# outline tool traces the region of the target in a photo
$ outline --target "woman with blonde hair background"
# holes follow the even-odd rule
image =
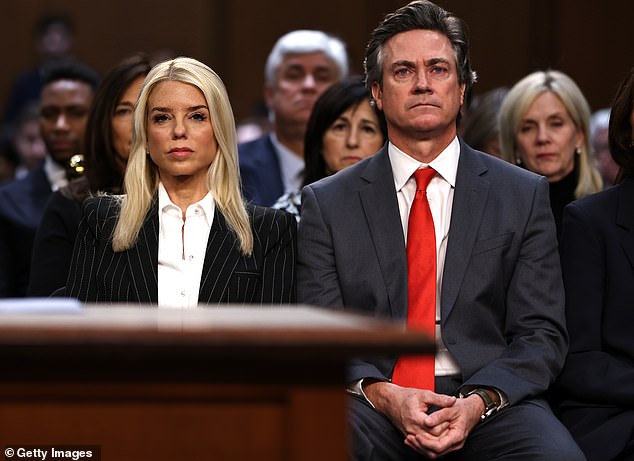
[[[550,195],[551,205],[559,235],[564,206],[574,200],[602,190],[601,177],[592,160],[590,149],[589,128],[590,108],[580,89],[570,77],[559,71],[549,70],[533,72],[517,82],[505,97],[499,112],[500,144],[503,158],[547,178],[550,184]]]
[[[221,79],[209,67],[191,58],[178,58],[155,65],[146,78],[135,109],[132,146],[124,181],[125,195],[96,197],[87,200],[66,288],[67,295],[94,302],[141,302],[157,304],[161,307],[195,307],[200,303],[287,303],[295,300],[294,270],[296,223],[292,216],[284,212],[244,204],[240,191],[235,124],[227,93]]]

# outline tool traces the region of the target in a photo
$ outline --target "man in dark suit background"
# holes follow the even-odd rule
[[[562,367],[567,347],[563,307],[563,292],[554,223],[549,206],[547,180],[470,148],[457,135],[457,120],[464,96],[476,78],[470,66],[468,39],[462,21],[429,1],[415,1],[391,14],[373,31],[366,53],[366,78],[378,108],[385,112],[389,142],[373,157],[303,189],[298,246],[298,301],[305,303],[351,309],[405,323],[410,309],[408,277],[428,261],[407,257],[406,244],[422,237],[418,234],[407,235],[410,209],[417,193],[415,171],[434,169],[426,194],[433,221],[437,269],[431,288],[435,287],[436,334],[437,352],[431,378],[433,390],[397,380],[393,370],[402,358],[388,357],[354,362],[349,371],[352,458],[362,460],[414,460],[440,458],[455,460],[580,460],[584,457],[564,427],[556,419],[542,396]]]
[[[25,178],[11,182],[0,189],[0,297],[20,297],[25,295],[29,277],[32,247],[36,230],[39,223],[46,203],[53,191],[67,184],[67,165],[70,158],[84,150],[84,135],[88,112],[98,80],[97,74],[84,65],[71,59],[52,61],[45,71],[40,99],[40,127],[47,151],[47,156],[42,164],[30,172]]]
[[[288,33],[278,39],[267,59],[265,70],[264,96],[272,121],[272,132],[252,141],[239,144],[239,159],[243,192],[246,200],[256,205],[271,206],[283,193],[300,190],[304,165],[303,155],[306,126],[315,101],[331,85],[348,75],[348,59],[344,44],[340,39],[315,30],[297,30]]]

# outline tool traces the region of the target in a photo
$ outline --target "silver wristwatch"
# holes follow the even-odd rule
[[[486,390],[482,388],[476,388],[464,394],[460,393],[459,396],[461,398],[466,398],[472,395],[477,395],[481,398],[484,403],[485,408],[480,418],[481,422],[485,421],[493,415],[499,410],[499,406]]]

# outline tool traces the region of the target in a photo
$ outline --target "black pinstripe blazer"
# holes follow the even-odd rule
[[[208,240],[200,286],[199,303],[247,303],[274,304],[295,302],[296,221],[293,216],[283,211],[248,205],[247,209],[254,237],[254,248],[251,256],[241,254],[238,240],[228,227],[224,217],[216,207]],[[127,251],[116,253],[112,250],[111,237],[121,207],[114,197],[101,196],[87,199],[83,206],[83,213],[75,245],[66,287],[66,295],[87,302],[105,302],[158,303],[158,202],[155,198],[143,224],[137,243]]]

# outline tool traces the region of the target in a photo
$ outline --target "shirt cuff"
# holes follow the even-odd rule
[[[364,380],[368,379],[366,378],[362,378],[354,382],[353,382],[346,387],[346,392],[349,394],[360,398],[370,405],[373,409],[377,409],[374,405],[367,397],[363,389]],[[369,378],[370,382],[379,382],[377,381],[385,382],[389,382],[389,380],[385,379]]]

